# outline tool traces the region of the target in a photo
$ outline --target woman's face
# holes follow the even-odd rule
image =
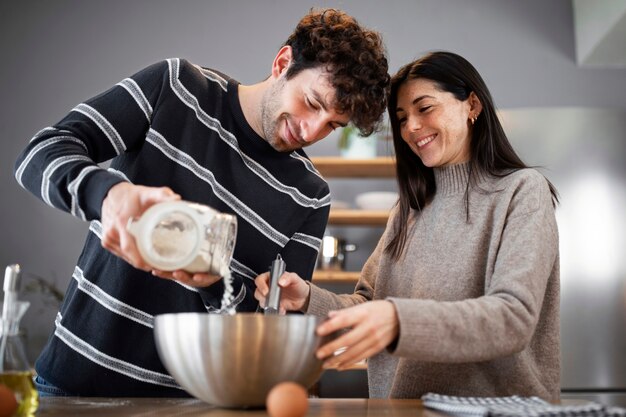
[[[471,111],[470,99],[463,101],[457,100],[452,93],[441,91],[435,82],[427,79],[412,79],[399,86],[396,113],[400,126],[401,137],[421,160],[426,167],[442,167],[467,162],[470,158],[470,149],[471,125],[470,121]]]

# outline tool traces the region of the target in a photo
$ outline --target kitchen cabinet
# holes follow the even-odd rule
[[[338,157],[319,157],[310,159],[324,178],[347,178],[356,179],[395,178],[395,160],[391,157],[381,157],[369,159],[349,159]],[[388,219],[389,212],[385,210],[336,209],[331,206],[329,218],[329,225],[338,226],[364,226],[381,227],[385,226]],[[357,282],[361,271],[320,271],[314,271],[313,281],[317,283],[336,283]]]

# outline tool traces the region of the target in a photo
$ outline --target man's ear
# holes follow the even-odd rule
[[[287,69],[291,63],[292,57],[292,50],[291,46],[285,45],[278,52],[273,62],[272,67],[272,77],[279,78]]]

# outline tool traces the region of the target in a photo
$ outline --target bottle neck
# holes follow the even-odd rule
[[[6,320],[2,319],[2,325],[0,331],[0,335],[3,337],[8,336],[17,336],[19,333],[19,324],[20,324],[19,320]]]

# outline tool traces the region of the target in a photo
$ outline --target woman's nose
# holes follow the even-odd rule
[[[420,129],[421,127],[421,123],[418,117],[408,117],[407,120],[407,126],[409,131],[416,131]]]

